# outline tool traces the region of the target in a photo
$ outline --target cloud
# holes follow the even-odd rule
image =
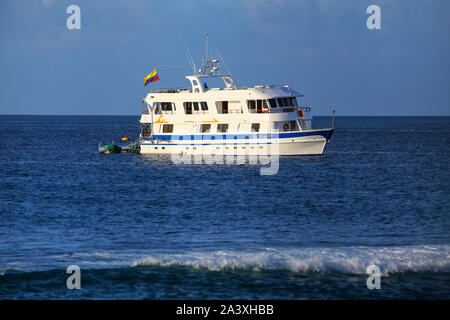
[[[49,6],[53,5],[55,2],[55,0],[42,0],[43,4],[48,7]]]

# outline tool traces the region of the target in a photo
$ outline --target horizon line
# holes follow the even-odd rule
[[[137,117],[142,115],[140,114],[0,114],[0,116],[116,116],[135,116]],[[450,115],[437,114],[435,115],[335,115],[335,117],[450,117]],[[332,117],[332,115],[315,115],[312,117]]]

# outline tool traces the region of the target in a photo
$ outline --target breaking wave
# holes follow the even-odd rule
[[[157,254],[144,257],[133,262],[132,266],[160,266],[164,267],[173,266],[184,266],[199,269],[206,269],[214,271],[227,270],[249,270],[253,271],[276,270],[283,270],[304,273],[337,273],[365,275],[368,265],[378,265],[383,275],[407,272],[450,272],[450,245],[435,246],[423,245],[421,246],[383,247],[357,247],[335,248],[276,249],[268,248],[243,252],[233,251],[193,252],[181,254]]]

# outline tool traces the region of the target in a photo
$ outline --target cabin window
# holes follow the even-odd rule
[[[278,98],[276,99],[278,102],[279,107],[292,107],[297,106],[297,102],[295,97],[285,97],[283,98]],[[271,108],[274,108],[276,106],[272,106],[272,102],[270,100],[276,100],[274,99],[270,99],[269,101]]]
[[[161,102],[160,104],[161,106],[161,110],[164,111],[170,111],[175,110],[174,105],[172,102]]]
[[[255,112],[256,108],[256,101],[254,100],[248,100],[247,103],[249,112]]]
[[[201,124],[200,131],[200,132],[205,133],[205,132],[209,132],[211,128],[211,124]]]
[[[260,113],[262,112],[262,100],[257,100],[257,112]]]
[[[218,124],[217,127],[217,132],[222,132],[224,133],[228,131],[228,124]]]
[[[268,112],[268,106],[266,100],[257,100],[257,113],[264,113]]]
[[[173,124],[164,124],[163,127],[163,133],[172,133],[173,131]]]
[[[277,100],[279,107],[284,107],[285,106],[282,98],[277,98]]]
[[[277,108],[276,99],[269,99],[270,108]]]
[[[183,105],[185,110],[185,114],[193,114],[194,112],[197,113],[200,111],[200,107],[202,111],[206,111],[208,110],[208,106],[206,102],[184,102]]]
[[[279,107],[288,107],[293,106],[291,107],[297,106],[297,102],[295,97],[285,97],[283,98],[278,98],[276,99],[278,102]],[[274,108],[276,106],[272,106],[272,102],[270,100],[276,100],[274,99],[270,99],[269,101],[271,108]]]
[[[218,114],[240,113],[242,112],[242,110],[241,101],[235,100],[233,101],[216,101],[215,103],[216,109]]]
[[[192,114],[192,103],[190,102],[184,102],[183,105],[184,105],[185,113],[186,114]]]
[[[252,124],[251,128],[252,132],[259,132],[260,126],[260,124],[258,123],[252,123]]]
[[[155,103],[154,104],[154,113],[157,114],[162,114],[160,104],[161,103],[157,102]]]
[[[296,98],[294,97],[285,97],[287,98],[283,98],[283,102],[285,107],[291,106],[295,106],[297,105],[296,100]]]
[[[154,105],[154,113],[157,114],[162,114],[164,110],[165,111],[167,112],[170,111],[174,111],[176,110],[175,105],[173,102],[156,102]]]
[[[265,100],[257,99],[259,100],[248,100],[247,102],[248,108],[250,113],[264,113],[269,112],[267,101]]]
[[[223,114],[227,114],[228,112],[228,101],[222,101],[222,112]]]

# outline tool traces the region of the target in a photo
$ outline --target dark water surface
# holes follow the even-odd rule
[[[260,165],[201,165],[173,164],[169,157],[122,154],[102,155],[97,152],[98,141],[108,142],[126,135],[136,138],[139,130],[138,117],[70,116],[0,116],[0,299],[32,298],[50,299],[91,298],[163,298],[324,299],[359,298],[405,299],[450,298],[450,170],[450,117],[337,117],[333,141],[322,157],[280,158],[279,173],[271,176],[260,176]],[[71,263],[81,267],[81,290],[68,290],[66,269]],[[372,264],[378,265],[382,273],[380,290],[368,290],[366,268]],[[317,117],[312,124],[316,127],[329,126],[331,118]]]

